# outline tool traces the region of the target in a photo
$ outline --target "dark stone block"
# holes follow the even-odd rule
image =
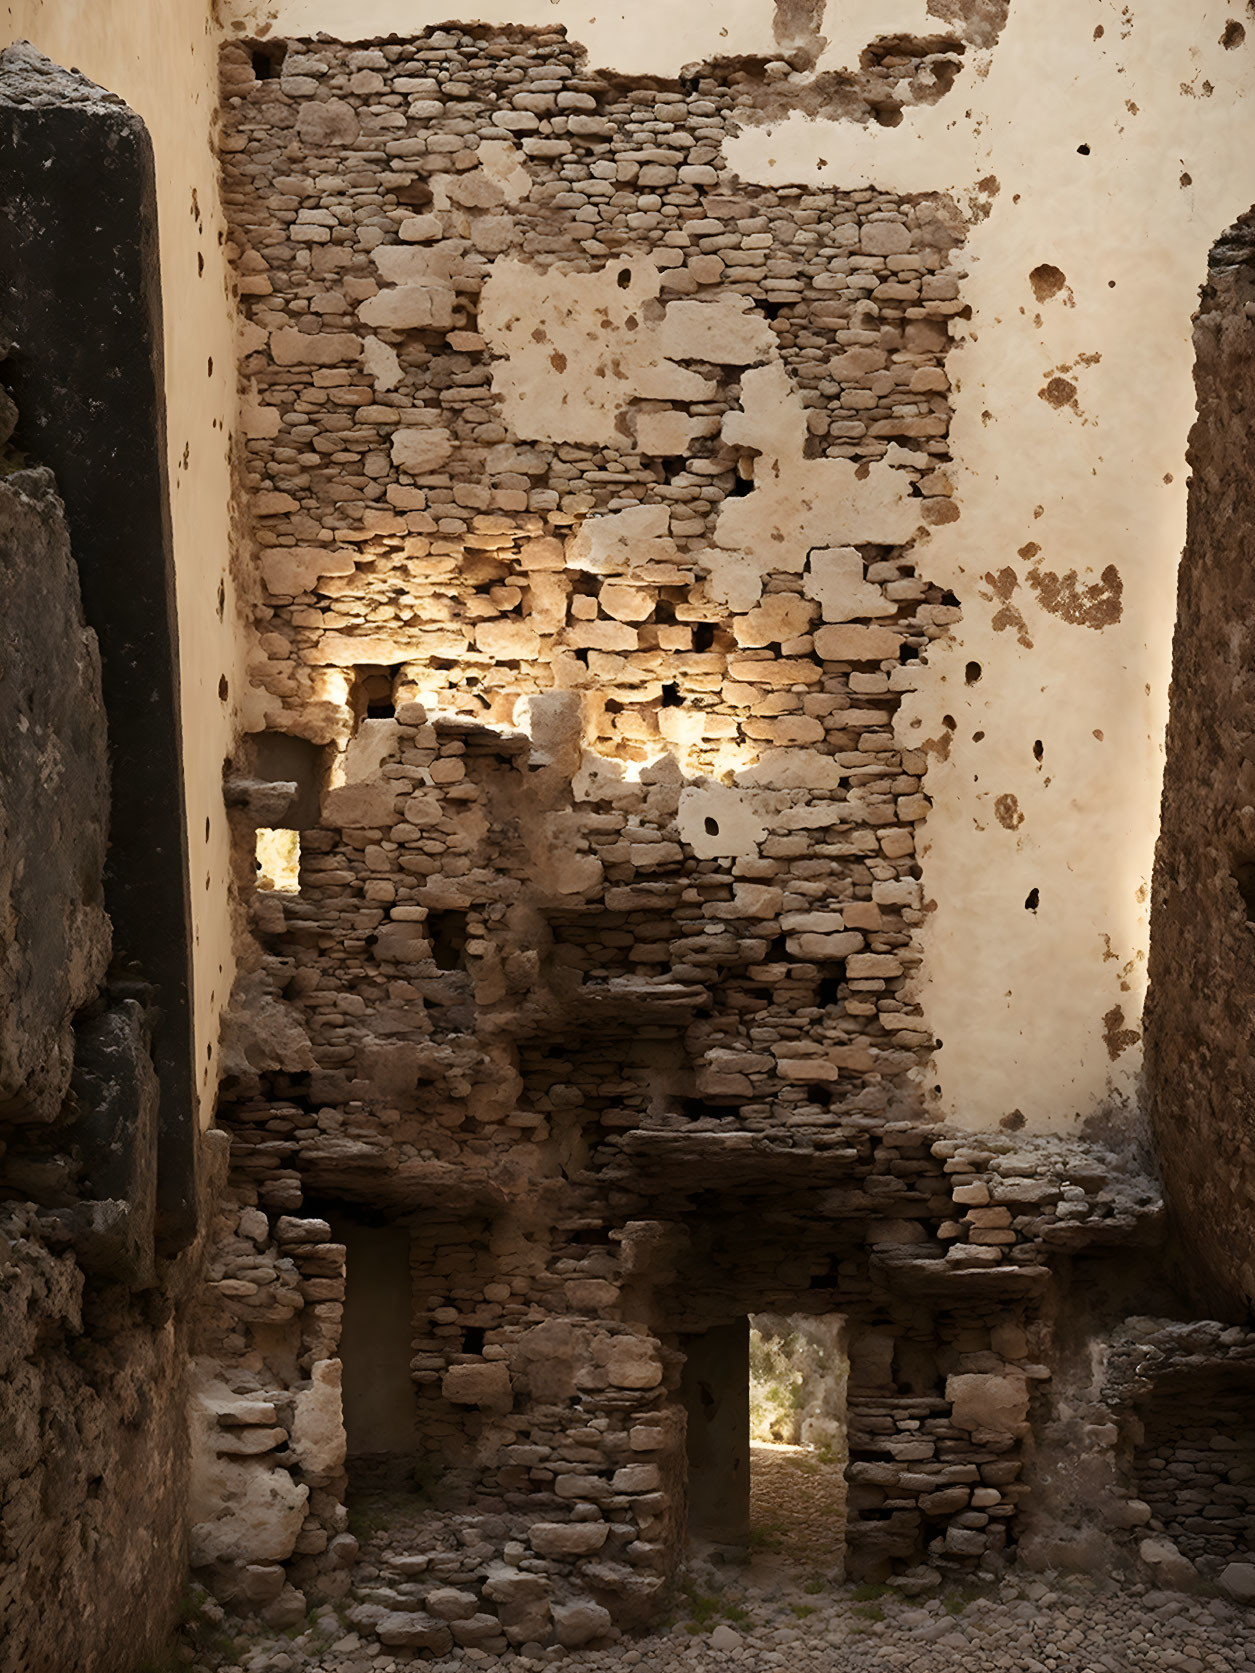
[[[157,1012],[152,1045],[161,1089],[158,1225],[160,1246],[168,1253],[189,1243],[195,1231],[196,1098],[190,1011],[190,931],[173,576],[167,476],[158,244],[151,144],[142,120],[121,101],[20,43],[0,55],[0,331],[11,345],[4,376],[18,403],[22,449],[53,469],[64,503],[88,621],[99,638],[112,774],[112,837],[105,877],[105,903],[113,924],[115,966],[154,991]]]

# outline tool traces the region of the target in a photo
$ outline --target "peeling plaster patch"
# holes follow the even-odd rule
[[[403,374],[396,351],[377,337],[367,337],[363,346],[363,362],[366,370],[373,380],[378,391],[392,390],[401,382]]]
[[[741,610],[758,601],[762,577],[771,571],[802,572],[812,550],[847,547],[854,542],[902,545],[913,539],[921,524],[921,506],[909,495],[910,478],[883,463],[857,465],[851,459],[806,459],[806,411],[784,365],[775,362],[746,372],[741,381],[742,411],[729,411],[723,422],[723,439],[730,444],[758,450],[752,493],[723,500],[714,526],[713,543],[734,558],[733,566],[712,565],[708,589],[716,599],[730,603],[734,584]]]
[[[1122,1005],[1116,1005],[1103,1016],[1103,1035],[1109,1056],[1113,1062],[1127,1049],[1138,1044],[1141,1038],[1140,1030],[1124,1028],[1125,1017]]]
[[[818,71],[853,70],[858,68],[864,51],[873,40],[890,36],[930,37],[938,34],[937,20],[929,16],[928,0],[830,0],[822,19],[828,39],[816,67]],[[798,0],[777,0],[777,18],[783,8],[796,13]]]
[[[1037,569],[1029,573],[1028,580],[1043,608],[1067,622],[1100,630],[1121,621],[1123,581],[1115,565],[1107,565],[1103,570],[1099,581],[1087,586],[1081,586],[1076,570],[1070,570],[1063,577],[1050,571]]]
[[[661,272],[650,259],[634,257],[612,261],[595,272],[543,269],[527,261],[499,258],[482,290],[478,328],[499,360],[493,366],[493,386],[502,399],[506,422],[525,439],[616,446],[625,439],[617,424],[621,413],[632,399],[691,401],[711,398],[715,385],[669,359],[663,344],[663,313],[658,303]],[[568,368],[579,368],[579,377],[563,377]]]
[[[750,857],[757,853],[758,845],[767,834],[767,827],[756,808],[755,799],[742,790],[716,784],[694,784],[685,786],[680,795],[676,824],[681,841],[691,845],[697,858]]]
[[[813,63],[819,58],[828,42],[821,32],[827,0],[775,0],[775,14],[773,20],[773,34],[781,51],[804,55]]]

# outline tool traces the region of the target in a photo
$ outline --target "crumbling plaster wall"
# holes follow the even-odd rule
[[[805,83],[782,79],[799,108],[732,141],[728,159],[746,181],[952,192],[973,218],[962,260],[968,319],[953,321],[958,520],[934,532],[926,569],[961,599],[964,618],[897,719],[902,745],[932,751],[927,790],[934,804],[921,840],[929,918],[921,978],[926,1020],[944,1045],[927,1077],[946,1115],[966,1126],[1060,1130],[1129,1105],[1138,1079],[1149,871],[1155,833],[1176,567],[1184,526],[1184,445],[1193,407],[1189,324],[1210,243],[1255,196],[1244,83],[1252,49],[1231,6],[1124,6],[1069,0],[1048,9],[1013,3],[996,46],[969,51],[954,94],[887,127],[804,115]],[[597,64],[634,74],[667,74],[715,54],[766,54],[793,43],[769,0],[674,8],[646,0],[628,10],[519,2],[474,8],[485,22],[564,24]],[[407,35],[446,16],[449,7],[380,0],[362,8],[305,0],[270,6],[233,1],[226,21],[234,33]],[[938,13],[906,0],[889,11],[829,0],[822,65],[848,64],[874,32],[939,29]]]
[[[221,762],[231,743],[233,706],[243,683],[229,563],[230,453],[236,409],[234,323],[223,256],[216,170],[209,137],[217,96],[217,35],[208,0],[8,0],[0,9],[0,47],[23,38],[63,66],[72,66],[124,100],[143,118],[151,134],[155,156],[165,324],[167,435],[180,639],[180,672],[192,898],[195,927],[193,958],[196,1052],[202,1119],[209,1121],[217,1088],[218,1013],[231,991],[233,957],[227,908],[228,834],[219,787]]]

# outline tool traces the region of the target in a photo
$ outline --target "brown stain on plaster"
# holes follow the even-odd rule
[[[805,61],[801,67],[812,68],[827,44],[827,38],[820,32],[827,0],[776,0],[773,21],[773,35],[777,45],[782,51]]]
[[[1019,808],[1017,796],[1007,793],[998,797],[995,802],[995,813],[998,820],[1006,829],[1013,831],[1023,825],[1025,816]]]
[[[1103,1016],[1103,1035],[1110,1059],[1114,1061],[1128,1048],[1137,1044],[1141,1037],[1140,1030],[1123,1027],[1125,1020],[1123,1007],[1117,1004]]]
[[[1001,632],[1010,629],[1016,632],[1019,644],[1026,649],[1033,649],[1033,642],[1028,633],[1027,625],[1020,611],[1009,601],[1019,583],[1015,572],[1007,565],[996,574],[987,571],[984,579],[1002,603],[992,620],[993,631]]]
[[[1082,586],[1074,569],[1062,576],[1047,570],[1033,570],[1027,578],[1043,608],[1071,624],[1101,630],[1120,621],[1122,614],[1123,579],[1114,565],[1104,567],[1098,582]]]
[[[1078,412],[1077,399],[1078,389],[1075,383],[1061,376],[1053,376],[1037,394],[1055,409],[1070,407]]]
[[[1066,276],[1060,268],[1048,263],[1037,265],[1029,274],[1029,280],[1036,298],[1040,302],[1046,301],[1059,294],[1066,286]]]

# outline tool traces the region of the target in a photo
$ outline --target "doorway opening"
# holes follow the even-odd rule
[[[417,1396],[410,1368],[414,1335],[410,1235],[408,1228],[360,1213],[331,1213],[332,1234],[346,1249],[346,1283],[340,1354],[343,1366],[343,1410],[347,1441],[347,1469],[351,1493],[413,1490],[418,1441]]]
[[[689,1536],[722,1553],[725,1560],[744,1560],[759,1551],[829,1574],[842,1571],[845,1545],[845,1471],[848,1455],[846,1410],[848,1370],[844,1321],[839,1315],[787,1315],[764,1312],[682,1337],[685,1360],[681,1390],[687,1421]]]
[[[752,1547],[777,1553],[820,1572],[840,1571],[844,1562],[847,1443],[847,1392],[848,1370],[844,1320],[835,1313],[817,1316],[762,1313],[749,1319],[750,1526]]]

